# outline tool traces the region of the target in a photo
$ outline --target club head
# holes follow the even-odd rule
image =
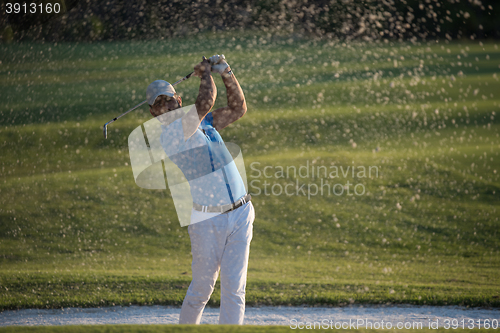
[[[103,129],[104,138],[107,139],[107,124],[104,124]]]

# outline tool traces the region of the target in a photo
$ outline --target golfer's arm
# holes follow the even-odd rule
[[[234,122],[242,117],[246,113],[247,109],[246,103],[245,99],[244,94],[237,80],[233,73],[229,76],[222,76],[224,84],[225,84],[227,93],[227,106],[217,109],[212,112],[213,118],[213,124],[216,129],[220,130]]]
[[[201,79],[198,97],[195,103],[196,108],[192,109],[186,113],[182,120],[183,124],[184,134],[184,139],[186,140],[194,134],[203,119],[210,111],[214,105],[217,93],[216,87],[210,72],[204,72],[204,73]]]

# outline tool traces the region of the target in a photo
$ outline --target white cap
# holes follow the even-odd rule
[[[166,95],[172,97],[174,97],[175,93],[176,93],[173,87],[170,83],[163,80],[156,80],[149,85],[147,89],[147,95],[146,93],[147,102],[149,105],[153,105],[159,95]]]

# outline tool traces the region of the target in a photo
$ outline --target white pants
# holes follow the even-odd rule
[[[183,303],[179,320],[179,324],[199,324],[205,307],[213,291],[220,268],[221,290],[221,300],[219,324],[243,324],[245,308],[245,291],[250,244],[253,233],[253,223],[255,216],[254,208],[250,201],[231,212],[219,215],[204,221],[189,225],[188,230],[191,242],[192,262],[192,281],[189,287]]]

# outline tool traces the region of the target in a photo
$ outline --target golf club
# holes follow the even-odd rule
[[[114,118],[110,121],[104,124],[103,129],[104,138],[107,139],[107,126],[120,118],[130,112],[136,109],[141,106],[147,102],[147,100],[145,100],[143,101],[119,116]],[[194,73],[193,71],[181,79],[171,85],[173,86],[177,85],[177,84],[186,80],[190,78]]]

